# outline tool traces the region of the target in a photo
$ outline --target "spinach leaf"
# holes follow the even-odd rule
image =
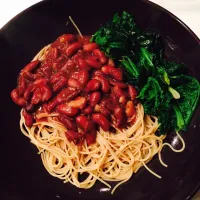
[[[135,63],[131,57],[126,56],[122,56],[122,60],[120,60],[120,64],[121,64],[123,70],[127,81],[135,84],[136,87],[142,88],[146,82],[147,78],[153,74],[155,73],[155,67],[153,63],[154,56],[155,55],[144,48],[141,48],[138,55],[139,58],[137,63]]]
[[[130,80],[135,81],[135,84],[137,84],[137,82],[139,79],[140,74],[140,70],[132,60],[131,62],[131,59],[127,56],[123,56],[121,62],[121,66],[123,67],[121,67],[124,72],[124,73],[126,77],[126,79]],[[123,70],[124,68],[126,70]]]
[[[147,83],[141,90],[137,98],[140,99],[144,107],[145,113],[153,115],[156,115],[157,113],[157,111],[161,104],[164,98],[164,96],[163,91],[158,82],[155,78],[149,77],[147,81]]]
[[[140,50],[138,63],[136,65],[133,60],[130,57],[126,56],[122,56],[122,60],[120,60],[121,65],[124,72],[126,78],[128,82],[130,82],[134,83],[134,85],[140,88],[142,88],[146,82],[147,78],[151,75],[155,73],[155,68],[153,63],[154,55],[154,54],[149,52],[149,51],[144,48],[141,48]]]
[[[155,68],[153,63],[154,55],[154,54],[149,52],[147,49],[143,48],[141,48],[140,51],[139,61],[138,65],[142,68],[144,68],[147,75],[149,76],[155,73]]]
[[[140,46],[146,49],[150,52],[154,54],[156,58],[156,60],[160,60],[159,61],[163,59],[164,53],[164,47],[163,49],[164,43],[161,38],[159,34],[155,32],[153,32],[149,30],[144,32],[137,38],[139,40]]]
[[[163,83],[162,83],[161,79],[150,77],[149,76],[147,83],[141,90],[137,98],[140,99],[141,102],[144,108],[145,113],[150,115],[157,116],[158,118],[159,126],[159,130],[158,135],[165,134],[171,129],[171,121],[172,109],[172,105],[171,100],[172,102],[173,97],[167,89],[167,86],[165,87],[162,86]]]
[[[188,70],[184,64],[180,64],[173,62],[168,61],[164,59],[160,62],[160,67],[164,68],[169,75],[172,76],[183,74],[187,73]]]
[[[121,17],[119,14],[115,14],[112,20],[99,29],[93,36],[91,40],[91,41],[95,41],[106,54],[108,56],[115,60],[117,60],[121,59],[121,56],[124,55],[128,56],[133,55],[131,51],[131,50],[135,49],[135,46],[137,46],[137,41],[136,39],[139,32],[139,30],[136,25],[133,16],[128,13],[124,11],[121,15]]]
[[[176,89],[180,94],[180,96],[181,98],[176,101],[176,106],[175,110],[179,109],[182,116],[183,116],[184,123],[185,124],[180,127],[178,122],[177,120],[177,125],[176,129],[179,130],[186,130],[188,125],[195,110],[199,102],[200,92],[200,85],[198,81],[194,78],[186,75],[179,75],[181,76],[171,77],[171,83],[172,87]]]
[[[184,64],[180,64],[166,60],[164,57],[164,44],[159,34],[151,31],[141,31],[137,26],[132,15],[124,11],[121,15],[117,14],[114,15],[113,19],[102,27],[93,35],[92,40],[99,44],[101,49],[106,53],[106,55],[113,59],[118,66],[122,68],[126,81],[138,87],[139,93],[138,98],[143,105],[146,114],[157,116],[159,124],[159,130],[158,135],[165,134],[170,130],[186,130],[193,113],[199,101],[200,91],[199,83],[195,78],[185,75],[188,70]]]
[[[184,122],[183,116],[179,107],[180,106],[174,105],[173,104],[174,113],[175,111],[176,120],[176,124],[174,124],[174,126],[177,131],[184,130],[185,124],[185,120]]]
[[[170,130],[174,130],[174,125],[172,123],[173,110],[172,103],[173,98],[171,94],[169,92],[165,92],[163,100],[155,116],[159,117],[158,118],[159,126],[159,132],[155,133],[158,135],[167,134],[168,131]]]

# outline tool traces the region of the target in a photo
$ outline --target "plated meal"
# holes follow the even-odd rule
[[[167,166],[162,160],[161,153],[162,148],[167,144],[174,152],[180,152],[184,150],[185,144],[179,132],[186,130],[193,114],[199,102],[200,88],[199,82],[193,77],[189,76],[187,68],[184,64],[168,61],[164,55],[164,43],[158,34],[149,30],[145,31],[140,30],[134,20],[133,16],[125,11],[121,14],[115,14],[112,20],[107,23],[91,36],[83,35],[75,24],[79,34],[65,34],[59,37],[52,43],[44,47],[29,64],[24,67],[19,74],[17,86],[11,93],[12,100],[21,107],[20,127],[23,134],[37,147],[43,163],[47,171],[53,176],[70,183],[79,188],[91,188],[98,180],[110,188],[109,181],[115,181],[117,185],[111,190],[112,194],[118,186],[127,181],[143,166],[156,177],[161,178],[159,174],[151,170],[146,164],[157,154],[162,165]],[[177,150],[169,144],[164,142],[166,135],[174,130],[182,143],[182,148]]]

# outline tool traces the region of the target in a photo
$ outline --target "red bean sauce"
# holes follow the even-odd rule
[[[18,85],[11,93],[12,100],[18,105],[24,109],[23,114],[27,126],[31,127],[35,121],[40,121],[36,117],[37,114],[45,112],[50,113],[58,113],[58,117],[54,117],[55,120],[59,121],[67,128],[66,137],[76,144],[82,144],[85,139],[88,145],[95,143],[97,130],[101,127],[105,131],[111,131],[111,124],[120,129],[128,127],[128,119],[134,117],[135,111],[134,101],[137,95],[134,87],[123,82],[123,75],[121,69],[116,67],[113,61],[105,56],[96,43],[89,42],[90,37],[86,36],[82,37],[70,34],[66,34],[61,36],[54,42],[50,46],[43,61],[36,60],[30,63],[21,70],[18,79]]]

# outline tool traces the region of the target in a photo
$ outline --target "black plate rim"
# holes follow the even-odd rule
[[[192,36],[195,40],[196,41],[200,44],[200,39],[189,26],[174,14],[170,11],[163,7],[149,0],[139,0],[150,5],[153,7],[157,8],[157,9],[161,10],[170,16],[185,28]],[[42,0],[42,1],[36,3],[28,7],[16,15],[12,18],[5,24],[0,28],[0,32],[8,26],[9,26],[9,24],[13,22],[18,16],[23,15],[23,13],[34,7],[39,5],[45,3],[46,0]]]
[[[186,29],[193,37],[198,43],[200,43],[200,39],[188,25],[180,19],[174,14],[170,11],[163,7],[149,0],[140,0],[156,8],[161,10],[169,15]],[[39,5],[46,2],[44,1],[46,0],[42,0],[42,1],[36,3],[28,7],[16,15],[12,18],[5,24],[0,28],[0,32],[4,29],[18,17],[18,16],[23,15],[23,13],[34,7]]]
[[[169,15],[180,24],[189,32],[198,43],[200,43],[200,39],[189,26],[174,14],[170,11],[159,5],[155,3],[150,1],[151,0],[141,0],[144,2],[151,5],[152,6],[161,10]]]
[[[163,7],[149,0],[139,0],[149,5],[162,11],[168,15],[174,20],[180,24],[180,25],[184,27],[198,44],[200,44],[200,36],[199,38],[190,27],[178,17],[170,11]],[[20,16],[27,12],[33,8],[38,6],[44,3],[46,3],[47,0],[42,0],[38,2],[37,2],[23,10],[10,19],[9,21],[0,28],[0,33],[5,29]],[[191,192],[188,196],[185,197],[186,200],[188,200],[192,199],[197,192],[200,188],[200,180],[199,182],[196,186]],[[48,0],[50,1],[52,0]]]

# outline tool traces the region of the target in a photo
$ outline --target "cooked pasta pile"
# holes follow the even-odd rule
[[[24,118],[22,114],[21,115],[20,125],[22,133],[29,138],[31,142],[38,148],[43,163],[48,172],[53,176],[63,180],[65,183],[69,182],[79,188],[85,188],[83,189],[91,188],[95,183],[98,180],[110,188],[109,181],[120,181],[112,190],[112,194],[119,185],[129,180],[134,173],[135,173],[143,166],[151,173],[160,179],[162,177],[149,169],[146,165],[153,157],[156,154],[161,152],[163,145],[163,140],[165,136],[156,137],[155,133],[159,126],[157,118],[148,115],[144,115],[144,111],[142,105],[138,103],[137,108],[137,115],[135,123],[128,128],[121,131],[116,128],[116,134],[104,132],[101,128],[97,135],[96,143],[87,147],[86,141],[81,147],[73,144],[74,143],[69,142],[65,135],[66,129],[61,123],[54,120],[54,118],[57,114],[52,113],[52,114],[45,113],[35,116],[39,119],[48,117],[48,121],[43,121],[35,123],[30,129],[25,124]],[[84,181],[79,181],[79,176],[84,172],[88,173],[88,177]],[[161,163],[165,165],[162,161],[160,156]],[[184,147],[180,150],[182,151]]]

